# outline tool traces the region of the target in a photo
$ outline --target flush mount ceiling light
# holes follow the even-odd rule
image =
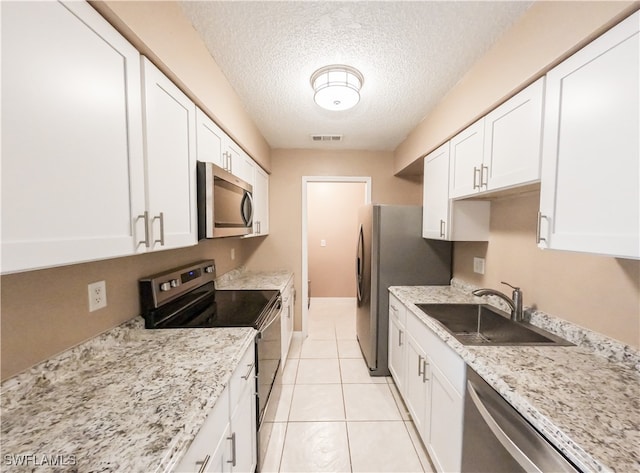
[[[339,111],[350,109],[358,103],[360,99],[359,92],[363,83],[363,75],[357,70],[349,66],[341,65],[331,65],[319,69],[312,74],[311,79],[311,84],[314,90],[314,101],[321,107],[328,110]]]

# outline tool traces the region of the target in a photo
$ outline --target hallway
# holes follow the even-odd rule
[[[264,422],[271,422],[272,433],[266,452],[262,472],[433,472],[430,463],[391,377],[370,377],[358,345],[355,332],[355,299],[313,299],[309,313],[309,337],[303,341],[294,338],[282,376],[282,391],[279,404],[271,408]]]

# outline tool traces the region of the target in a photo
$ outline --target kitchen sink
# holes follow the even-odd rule
[[[573,344],[551,333],[530,324],[512,321],[507,313],[486,304],[416,304],[422,311],[437,321],[461,343],[465,345],[532,345],[571,346]]]

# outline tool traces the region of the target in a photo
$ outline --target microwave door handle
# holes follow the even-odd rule
[[[254,209],[253,200],[252,196],[250,192],[245,192],[242,201],[241,206],[241,210],[242,216],[246,225],[248,226],[252,225],[253,219]],[[247,216],[245,212],[245,207],[248,200],[249,211]]]

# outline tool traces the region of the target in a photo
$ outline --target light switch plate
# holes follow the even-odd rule
[[[483,274],[485,273],[485,260],[484,258],[474,257],[473,262],[473,267],[474,273]]]

